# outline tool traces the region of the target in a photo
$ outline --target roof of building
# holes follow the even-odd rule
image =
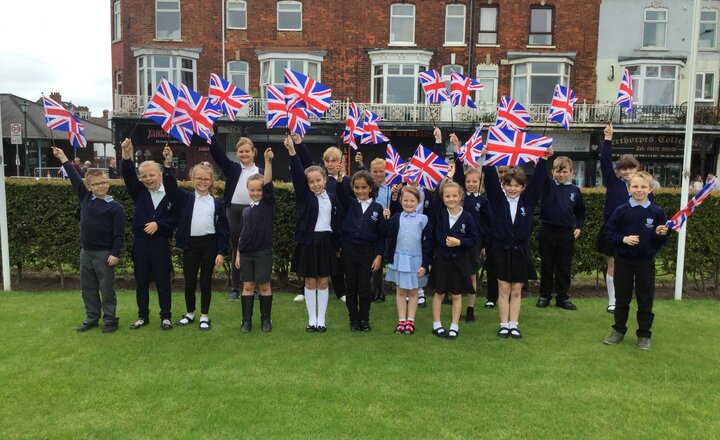
[[[10,123],[24,123],[24,115],[21,106],[26,101],[28,105],[27,116],[27,139],[52,139],[52,137],[66,139],[65,134],[56,130],[51,132],[45,122],[45,115],[43,105],[37,103],[31,100],[25,99],[12,94],[0,93],[0,103],[2,110],[2,137],[10,137]],[[93,142],[108,143],[112,142],[112,131],[107,127],[88,120],[80,120],[84,127],[83,132],[88,142]]]

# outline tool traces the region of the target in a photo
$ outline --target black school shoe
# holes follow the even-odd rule
[[[263,320],[261,321],[262,331],[265,332],[271,332],[272,330],[272,325],[270,320]]]
[[[360,321],[359,325],[362,332],[368,332],[372,329],[371,328],[368,321]]]
[[[577,310],[577,307],[569,300],[564,300],[566,301],[561,301],[556,303],[556,306],[563,309],[568,310]]]
[[[536,305],[536,307],[540,308],[544,308],[548,307],[550,303],[550,299],[541,296],[541,297],[538,298]]]
[[[362,330],[359,322],[357,321],[351,321],[350,324],[350,330],[353,332],[361,332]]]
[[[94,327],[98,327],[98,323],[97,321],[95,322],[84,322],[79,326],[76,328],[76,332],[80,333],[85,332],[89,330]]]
[[[118,327],[119,319],[114,320],[116,321],[106,322],[105,323],[102,332],[105,333],[112,333],[118,330]]]

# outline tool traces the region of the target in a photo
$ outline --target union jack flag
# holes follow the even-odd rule
[[[619,105],[621,108],[625,108],[626,113],[632,111],[632,101],[633,97],[632,78],[628,70],[625,69],[615,104]]]
[[[45,114],[46,124],[50,129],[55,129],[61,131],[66,131],[68,134],[68,138],[73,147],[78,148],[86,148],[87,142],[83,132],[84,126],[78,119],[57,102],[50,98],[43,96],[43,102]]]
[[[481,157],[481,152],[483,147],[482,132],[482,125],[480,125],[468,140],[461,148],[458,156],[462,161],[465,164],[473,168],[478,168]]]
[[[310,127],[309,115],[305,108],[297,107],[292,109],[288,109],[288,128],[299,135],[304,136],[307,131]]]
[[[555,88],[550,110],[546,121],[553,121],[561,124],[568,130],[572,121],[575,102],[578,101],[573,91],[567,87],[557,84]]]
[[[521,130],[529,124],[531,118],[526,109],[518,102],[505,96],[502,95],[495,125],[501,128],[509,127],[515,130]]]
[[[319,117],[331,106],[331,89],[326,86],[307,76],[286,68],[284,72],[285,84],[284,91],[288,109],[299,107],[305,107],[310,110]]]
[[[358,147],[354,137],[361,136],[363,132],[362,124],[360,120],[360,115],[359,110],[356,104],[352,102],[349,107],[346,122],[345,130],[343,134],[343,139],[344,143],[352,146],[355,151]]]
[[[439,183],[447,174],[450,166],[441,158],[430,150],[420,144],[418,148],[408,164],[405,171],[405,175],[409,178],[428,188],[433,188],[437,187]]]
[[[449,96],[446,87],[446,85],[442,78],[436,70],[429,70],[418,73],[425,95],[427,104],[435,104],[440,102],[449,100]]]
[[[184,130],[186,134],[193,132],[206,139],[209,144],[211,141],[211,130],[212,126],[216,120],[221,114],[218,107],[212,104],[209,99],[199,94],[182,83],[179,91],[172,123],[179,126]],[[191,145],[187,141],[186,145]]]
[[[220,107],[225,114],[234,122],[237,114],[250,100],[251,96],[244,91],[213,72],[210,77],[210,81],[208,97],[215,105]]]
[[[395,184],[401,183],[403,179],[402,171],[405,166],[405,163],[395,149],[388,143],[386,150],[386,174],[385,185],[389,186]]]
[[[288,127],[288,113],[284,94],[277,88],[268,84],[266,87],[267,95],[266,128],[283,127]]]
[[[494,126],[489,129],[487,141],[484,165],[495,166],[513,166],[522,164],[531,161],[535,161],[546,154],[547,149],[552,146],[552,138],[544,137],[518,131],[508,128],[501,128]]]
[[[478,108],[474,102],[470,97],[472,91],[481,91],[485,87],[480,83],[472,78],[468,78],[457,72],[451,70],[451,83],[450,87],[451,103],[452,107],[463,106],[467,106],[471,108]]]
[[[183,129],[173,124],[173,117],[176,103],[179,92],[177,88],[163,77],[155,93],[149,101],[143,116],[157,123],[164,131],[189,146],[193,132],[188,133]]]
[[[715,186],[717,181],[717,176],[706,183],[701,190],[697,192],[693,198],[689,200],[686,206],[675,214],[671,219],[666,222],[667,227],[673,230],[678,231],[682,228],[686,221],[703,202],[708,196]]]
[[[361,144],[378,144],[384,142],[389,142],[389,139],[379,130],[378,122],[382,121],[382,118],[369,110],[365,110],[363,125],[363,129],[361,141]]]

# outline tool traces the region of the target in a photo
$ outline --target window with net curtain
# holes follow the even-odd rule
[[[644,14],[643,47],[650,48],[666,48],[666,32],[668,11],[665,9],[645,9]]]
[[[569,64],[561,62],[531,62],[513,65],[513,70],[512,91],[511,96],[522,104],[550,104],[553,96],[555,85],[560,84],[565,86],[569,86],[570,68]]]
[[[445,32],[445,44],[450,45],[464,45],[465,41],[465,5],[461,4],[448,4],[446,7]]]
[[[180,22],[180,1],[167,1],[156,0],[156,18],[155,22],[156,28],[156,39],[181,39]]]
[[[480,103],[494,106],[497,102],[497,92],[498,70],[497,66],[482,65],[484,66],[478,66],[477,71],[476,79],[484,86],[483,90],[476,92],[476,103]]]
[[[302,3],[295,1],[281,1],[277,3],[277,30],[288,31],[298,31],[302,30]]]
[[[233,84],[243,90],[247,92],[249,83],[248,79],[249,75],[248,68],[248,63],[241,61],[232,61],[228,63],[227,69],[228,75],[228,80]]]
[[[546,7],[533,7],[531,10],[531,16],[529,42],[530,45],[553,45],[553,40],[552,30],[553,22],[553,9]]]
[[[230,29],[247,29],[247,3],[243,0],[227,0],[226,13],[226,26]]]
[[[420,92],[421,86],[417,76],[418,73],[425,70],[427,66],[422,66],[415,64],[384,63],[373,65],[373,103],[392,104],[414,104],[420,102],[424,99],[424,93]]]
[[[390,29],[390,44],[406,44],[410,45],[414,44],[415,28],[415,5],[409,4],[391,4]]]
[[[498,12],[498,6],[481,6],[479,9],[479,21],[478,44],[494,45],[498,43],[497,36]]]
[[[675,105],[675,93],[677,85],[677,80],[678,68],[674,65],[639,65],[635,66],[628,66],[627,68],[633,80],[634,103],[638,105],[661,105],[668,106]]]

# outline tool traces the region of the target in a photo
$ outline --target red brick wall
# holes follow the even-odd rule
[[[240,60],[250,63],[250,93],[259,91],[260,71],[256,50],[281,51],[327,51],[322,67],[322,82],[333,88],[333,99],[350,98],[359,102],[370,102],[371,67],[367,49],[400,49],[388,46],[389,38],[390,5],[399,1],[385,0],[365,0],[361,2],[341,0],[303,0],[303,30],[299,32],[276,31],[276,0],[249,0],[247,4],[248,30],[226,30],[226,61],[234,60],[237,50]],[[581,100],[595,101],[595,72],[600,0],[556,0],[543,2],[547,6],[554,6],[554,49],[527,49],[531,5],[541,5],[541,0],[492,0],[491,4],[499,4],[499,48],[473,47],[474,65],[484,63],[489,53],[491,63],[500,65],[499,95],[509,94],[511,67],[500,63],[511,52],[577,52],[571,75],[571,86]],[[203,94],[207,89],[210,72],[222,73],[221,0],[181,0],[181,24],[182,42],[155,42],[154,0],[122,0],[122,41],[112,44],[112,74],[120,67],[123,72],[123,94],[136,93],[136,67],[131,48],[140,46],[202,48],[198,64],[198,90]],[[434,51],[430,67],[437,69],[450,62],[451,53],[456,54],[455,64],[465,65],[466,72],[474,74],[475,66],[467,67],[468,47],[444,47],[445,5],[451,3],[466,4],[466,44],[470,33],[470,1],[415,0],[406,2],[416,4],[415,48]],[[488,0],[478,0],[475,4],[475,15],[480,4],[487,4]]]

